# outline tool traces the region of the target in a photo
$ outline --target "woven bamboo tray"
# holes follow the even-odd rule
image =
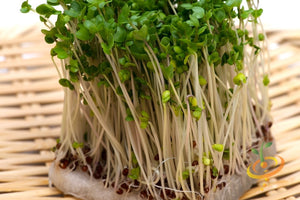
[[[61,118],[63,95],[62,90],[58,83],[58,77],[49,55],[50,46],[45,44],[38,28],[34,27],[21,31],[12,30],[0,35],[0,200],[75,200],[76,198],[62,195],[59,191],[54,188],[49,187],[48,176],[47,176],[49,164],[53,161],[54,155],[50,150],[56,143],[59,133]],[[272,177],[268,181],[262,180],[244,195],[240,200],[253,199],[270,200],[285,199],[289,200],[300,199],[300,76],[300,32],[277,32],[268,32],[270,46],[271,72],[271,82],[269,92],[273,102],[272,112],[274,123],[272,131],[276,140],[278,152],[286,161],[284,168],[279,173]],[[268,185],[262,187],[263,183]]]

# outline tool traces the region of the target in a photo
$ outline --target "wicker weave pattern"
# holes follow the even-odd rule
[[[57,74],[49,56],[50,45],[43,44],[42,36],[36,27],[22,32],[17,38],[6,40],[0,34],[0,200],[56,200],[75,200],[75,198],[63,195],[54,188],[50,189],[47,176],[49,163],[54,159],[54,154],[48,150],[56,144],[55,140],[58,136],[61,118],[63,94],[58,82]],[[261,199],[265,200],[288,199],[300,199],[300,156],[298,152],[300,148],[300,61],[299,55],[300,51],[300,32],[275,32],[269,34],[271,51],[270,55],[271,61],[271,87],[269,91],[271,96],[273,105],[272,110],[274,118],[274,124],[272,130],[277,143],[278,153],[285,159],[286,163],[282,171],[271,178],[267,182],[267,186],[262,188],[263,180],[244,195],[241,199]]]

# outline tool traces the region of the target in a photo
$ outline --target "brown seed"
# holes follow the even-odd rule
[[[209,188],[207,187],[205,187],[204,190],[205,193],[208,193],[209,192]]]
[[[68,167],[67,166],[69,165],[69,160],[64,158],[62,159],[61,159],[59,164],[60,168],[64,169]]]
[[[185,195],[180,199],[183,200],[188,200],[188,199]]]
[[[157,153],[154,158],[157,162],[159,159],[159,155]]]
[[[140,192],[140,197],[143,198],[147,198],[148,196],[147,192],[148,191],[144,190]]]
[[[197,166],[199,164],[197,160],[195,160],[192,162],[192,166]]]
[[[101,174],[103,169],[101,165],[98,163],[96,167],[96,171]]]
[[[261,137],[260,133],[258,132],[260,131],[256,131],[256,137],[259,138]]]
[[[89,148],[91,147],[85,146],[84,146],[82,150],[84,154],[85,154],[89,153],[91,149]]]
[[[217,183],[217,188],[219,188],[221,190],[223,186],[222,182],[221,184],[220,182],[218,185]]]
[[[107,159],[107,155],[106,150],[103,150],[101,154],[101,156],[102,160],[106,161]]]
[[[129,169],[128,168],[124,168],[122,172],[122,173],[124,176],[128,176],[129,172]]]
[[[193,140],[193,148],[195,148],[197,144],[195,140]]]
[[[228,165],[224,165],[223,167],[224,169],[224,173],[227,174],[229,173],[229,166]]]
[[[247,168],[249,164],[248,161],[245,160],[244,163],[246,167],[247,165]]]
[[[87,165],[84,165],[81,167],[82,171],[86,172],[88,169]]]
[[[92,164],[93,159],[89,156],[86,157],[86,161],[88,164]]]
[[[148,200],[154,200],[154,198],[151,194],[148,198]]]
[[[174,191],[171,191],[170,195],[168,195],[169,198],[173,199],[177,196],[176,195]]]
[[[120,187],[116,192],[117,194],[122,195],[123,193],[123,191]]]
[[[128,184],[127,183],[123,183],[122,185],[121,183],[121,187],[125,190],[128,190],[129,188]]]
[[[56,149],[59,149],[61,147],[61,143],[57,143],[56,145]]]
[[[114,189],[115,185],[115,182],[112,182],[111,184],[111,188],[112,186]]]
[[[105,186],[107,182],[105,181],[107,180],[103,180],[103,182],[104,186]],[[107,187],[108,188],[110,186],[108,182]]]
[[[223,187],[227,186],[226,185],[226,182],[222,182]]]
[[[73,161],[77,160],[78,158],[76,154],[73,155],[73,153],[70,157],[70,160]]]
[[[93,173],[93,177],[96,179],[100,179],[101,178],[101,174],[96,171]]]
[[[140,184],[140,182],[136,180],[134,180],[134,186],[139,186]]]
[[[269,127],[267,128],[271,128],[273,124],[274,123],[270,121],[270,123],[269,121],[267,126]]]

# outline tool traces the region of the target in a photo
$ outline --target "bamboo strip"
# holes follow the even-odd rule
[[[0,165],[4,166],[7,165],[12,165],[29,164],[35,164],[39,163],[43,164],[48,161],[53,159],[54,158],[54,154],[51,155],[53,156],[47,156],[43,155],[43,156],[36,154],[29,154],[23,157],[17,158],[9,158],[0,160]],[[49,147],[48,148],[49,150]]]
[[[284,70],[280,73],[275,74],[272,76],[271,83],[274,84],[282,84],[286,79],[289,80],[290,80],[295,77],[299,79],[298,80],[299,82],[300,68],[299,66],[295,66],[293,67],[292,68],[288,70]]]
[[[27,96],[21,97],[14,96],[10,97],[1,97],[0,106],[13,106],[26,104],[33,103],[37,103],[44,104],[49,103],[62,102],[63,98],[63,93],[61,89],[60,90],[54,91],[50,91],[44,92],[46,91],[41,91],[38,93],[33,95],[29,94]]]
[[[40,81],[29,84],[22,84],[22,83],[14,85],[13,87],[9,87],[1,85],[0,86],[0,95],[7,94],[12,94],[24,92],[35,92],[46,91],[60,89],[62,88],[57,84],[52,84],[59,81],[56,80],[58,79],[49,79],[45,81]]]
[[[290,104],[296,103],[298,102],[300,98],[300,93],[298,89],[298,91],[294,90],[293,91],[289,91],[291,92],[283,96],[277,97],[273,99],[272,100],[272,109],[275,110],[279,109],[285,106],[292,105]]]
[[[273,51],[270,51],[270,58],[273,62],[277,62],[276,61],[280,55],[284,55],[288,53],[292,55],[290,56],[298,55],[296,54],[300,52],[299,48],[292,46],[289,44],[284,44],[280,45],[280,49],[278,45],[277,48],[271,50]],[[272,43],[275,44],[277,43]]]
[[[0,76],[0,83],[2,82],[6,82],[22,80],[44,80],[50,78],[54,78],[54,76],[57,80],[57,72],[53,66],[49,67],[46,67],[41,69],[37,69],[30,71],[25,69],[21,71],[15,72],[9,72],[4,75],[6,76]]]
[[[284,95],[289,92],[299,88],[300,86],[300,80],[298,77],[297,79],[292,77],[291,74],[288,81],[287,79],[284,83],[285,84],[280,84],[274,88],[270,88],[269,93],[270,97],[272,98],[276,97],[280,95]],[[300,76],[300,68],[298,69],[297,70],[298,74],[293,74],[295,75],[299,74]]]
[[[276,116],[276,120],[277,122],[283,120],[287,118],[292,117],[296,115],[300,114],[300,107],[294,104],[287,106],[282,110],[278,109],[279,110],[272,111],[272,115],[275,116]]]
[[[53,104],[42,106],[37,107],[33,107],[25,108],[20,110],[19,108],[0,108],[0,119],[3,118],[21,117],[35,115],[39,114],[40,115],[47,115],[60,114],[63,108],[63,105],[60,103],[56,103],[58,104]]]
[[[52,128],[50,129],[39,129],[35,131],[29,131],[31,132],[26,131],[22,131],[18,130],[19,131],[11,130],[0,130],[0,141],[23,141],[35,139],[40,138],[49,138],[47,139],[59,136],[60,128]]]
[[[41,119],[31,120],[26,121],[22,120],[0,120],[0,127],[3,129],[17,129],[30,128],[40,126],[56,126],[60,125],[61,121],[61,116],[59,115],[55,116],[47,117]]]
[[[266,192],[277,189],[279,188],[288,186],[300,183],[300,173],[298,172],[291,176],[290,176],[283,178],[285,179],[277,180],[273,183],[268,183],[267,186],[262,187],[257,187],[252,189],[243,195],[240,199],[241,200],[247,199],[260,194],[262,190],[265,192]]]
[[[8,171],[1,171],[0,174],[0,180],[3,182],[15,180],[19,179],[17,178],[19,177],[26,177],[31,176],[46,175],[48,172],[48,167],[42,166],[36,166],[32,165],[30,166],[25,166],[21,169]]]
[[[29,59],[25,59],[19,58],[20,59],[15,59],[14,62],[9,61],[6,60],[2,62],[0,62],[0,69],[8,69],[29,67],[30,68],[37,67],[52,66],[51,58],[48,56],[45,57],[41,57]]]
[[[254,200],[278,200],[289,197],[290,196],[296,195],[300,194],[300,185],[298,185],[296,186],[288,189],[288,190],[277,192],[273,195],[267,196],[269,197],[257,198],[252,199]]]
[[[281,121],[280,120],[280,124],[276,124],[276,120],[272,129],[275,136],[278,134],[282,134],[292,130],[300,127],[300,116],[296,116],[296,117],[291,118]]]
[[[296,129],[292,131],[291,130],[288,134],[288,138],[285,134],[279,134],[275,136],[275,139],[281,142],[280,143],[280,144],[278,142],[278,145],[287,143],[292,141],[295,140],[300,140],[300,129]]]
[[[272,74],[273,74],[279,71],[279,70],[283,70],[288,66],[293,63],[296,63],[300,61],[300,58],[296,56],[292,56],[294,57],[290,57],[285,59],[280,59],[272,62],[271,65],[272,66],[270,70]]]
[[[36,43],[27,43],[25,47],[24,43],[22,46],[22,43],[17,46],[15,45],[10,48],[0,49],[0,55],[5,56],[9,56],[22,55],[30,53],[39,54],[49,54],[49,45],[47,45],[43,43],[38,42]]]
[[[53,188],[45,188],[42,187],[38,188],[34,189],[36,190],[22,191],[23,192],[6,193],[0,195],[0,200],[4,199],[7,200],[9,198],[18,198],[23,197],[23,200],[25,196],[27,199],[31,199],[31,197],[36,196],[34,197],[47,196],[52,195],[56,195],[60,194],[60,192]]]

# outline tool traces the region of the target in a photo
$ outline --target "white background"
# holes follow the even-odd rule
[[[266,29],[300,29],[300,0],[259,0],[259,7],[264,9],[262,21]],[[39,24],[39,18],[36,14],[32,13],[27,14],[23,14],[19,12],[20,7],[23,0],[2,0],[0,4],[0,30],[6,29],[18,26],[19,27],[29,26],[35,24]],[[46,0],[29,0],[29,2],[34,8],[38,5],[42,3],[46,2]]]

